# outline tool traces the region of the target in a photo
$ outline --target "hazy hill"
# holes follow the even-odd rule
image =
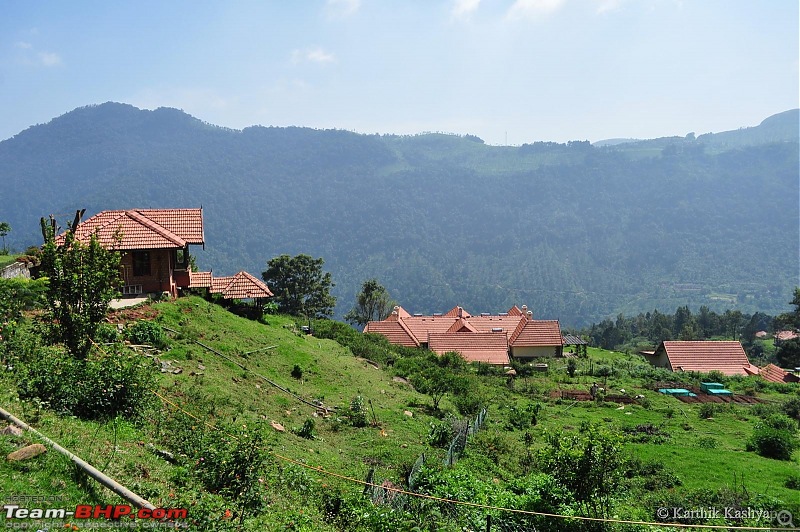
[[[55,212],[65,221],[76,208],[87,208],[87,215],[107,208],[204,206],[207,249],[198,253],[200,266],[224,275],[243,268],[259,274],[273,255],[302,252],[324,257],[337,285],[341,313],[347,311],[362,280],[375,275],[409,311],[442,311],[460,303],[473,312],[500,311],[525,302],[540,317],[560,318],[566,325],[581,325],[611,315],[686,305],[782,312],[798,279],[798,109],[773,116],[754,128],[687,138],[664,138],[596,148],[585,141],[562,144],[542,142],[515,147],[486,146],[477,138],[448,135],[382,136],[300,128],[251,127],[240,131],[212,126],[172,108],[145,112],[128,105],[110,103],[76,110],[0,143],[0,219],[13,225],[7,242],[17,248],[40,243],[38,217]]]

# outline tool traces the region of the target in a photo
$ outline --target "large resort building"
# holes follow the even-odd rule
[[[562,356],[564,342],[558,320],[534,320],[532,313],[524,304],[521,309],[515,305],[506,312],[495,314],[483,313],[479,315],[472,315],[460,306],[455,307],[446,313],[429,315],[411,314],[401,307],[396,306],[390,316],[381,321],[370,321],[364,329],[365,333],[380,334],[396,345],[427,348],[436,353],[457,352],[469,362],[481,362],[496,365],[508,365],[511,358],[528,361],[534,358]]]

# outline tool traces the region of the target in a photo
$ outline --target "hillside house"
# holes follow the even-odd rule
[[[371,321],[364,328],[365,333],[381,334],[394,344],[410,347],[425,347],[438,354],[453,351],[458,352],[469,362],[483,362],[496,365],[508,365],[511,357],[524,360],[540,357],[562,356],[563,339],[558,320],[534,320],[532,314],[525,305],[521,309],[515,306],[506,313],[472,315],[458,305],[446,313],[429,315],[411,314],[398,305],[389,317],[381,321]]]
[[[121,275],[123,280],[122,295],[166,292],[176,297],[179,289],[189,287],[191,274],[189,260],[189,245],[204,245],[202,208],[192,209],[139,209],[102,211],[77,225],[75,235],[77,241],[88,243],[93,234],[97,236],[99,242],[103,247],[121,252]],[[56,237],[56,243],[63,243],[65,234]]]
[[[102,211],[77,225],[75,235],[77,241],[87,244],[93,234],[103,247],[121,252],[122,295],[130,295],[167,292],[175,298],[180,290],[194,288],[207,288],[211,294],[221,294],[224,299],[263,300],[273,295],[267,285],[247,272],[242,271],[232,276],[214,278],[211,272],[191,272],[189,245],[204,245],[203,213],[201,208],[190,209],[139,209]],[[56,244],[64,243],[65,233],[56,237]]]
[[[740,342],[736,341],[663,341],[653,354],[642,352],[642,354],[652,365],[668,369],[673,372],[684,371],[707,373],[713,371],[718,371],[727,376],[738,375],[750,375],[758,372],[758,368],[750,364],[749,360]]]

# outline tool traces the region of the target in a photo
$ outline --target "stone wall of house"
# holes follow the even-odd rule
[[[0,278],[8,279],[13,278],[29,278],[31,277],[29,269],[26,263],[19,262],[15,262],[0,269]]]

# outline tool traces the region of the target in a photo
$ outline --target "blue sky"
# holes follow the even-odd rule
[[[648,138],[723,131],[753,125],[773,114],[800,106],[798,0],[446,0],[148,1],[46,1],[4,0],[0,5],[0,141],[32,125],[45,122],[78,107],[110,101],[126,102],[141,108],[174,107],[212,124],[238,129],[255,124],[345,129],[359,132],[409,134],[432,131],[477,135],[492,144],[519,144],[536,141],[597,140],[620,137]]]

